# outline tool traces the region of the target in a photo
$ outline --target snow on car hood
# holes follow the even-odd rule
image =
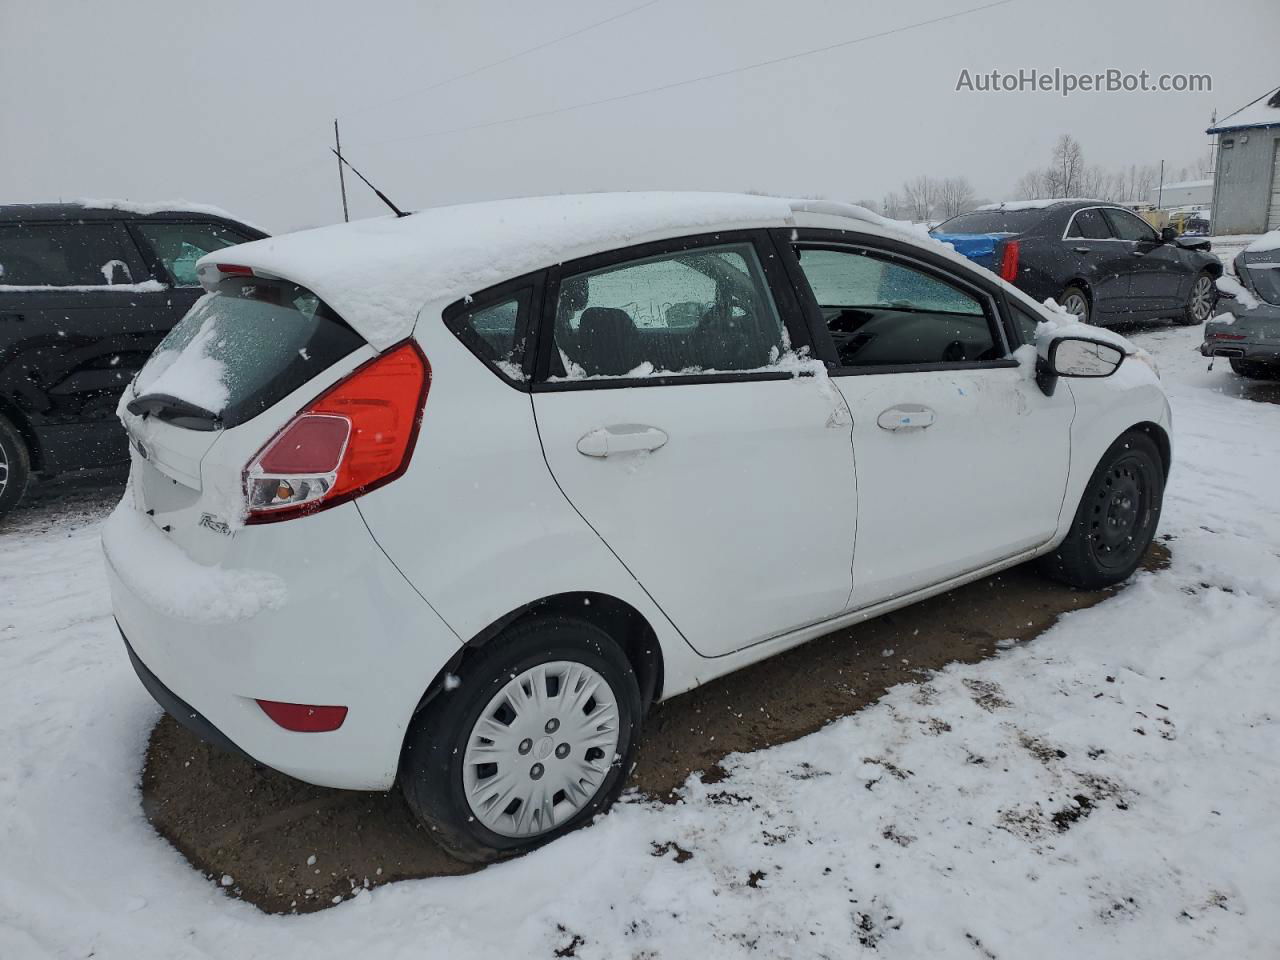
[[[648,240],[709,230],[791,225],[794,221],[790,203],[782,198],[718,193],[645,192],[534,197],[432,208],[403,218],[384,217],[325,227],[251,242],[203,257],[199,263],[230,262],[296,282],[314,291],[377,349],[384,349],[410,335],[418,312],[429,300],[454,300],[506,279],[579,256]]]

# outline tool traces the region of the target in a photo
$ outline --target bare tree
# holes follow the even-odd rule
[[[1085,173],[1085,163],[1080,143],[1068,134],[1063,134],[1054,145],[1050,166],[1044,171],[1045,183],[1051,197],[1061,198],[1074,196],[1081,192],[1082,180]]]
[[[937,183],[926,175],[921,175],[903,184],[903,190],[909,214],[912,220],[919,222],[927,222],[930,218],[937,203]]]
[[[937,183],[938,215],[948,219],[973,208],[974,189],[965,177],[947,177]]]
[[[882,212],[885,217],[892,219],[903,219],[909,215],[906,202],[897,193],[891,192],[886,194],[882,203]]]
[[[1024,174],[1018,181],[1014,189],[1016,195],[1015,199],[1037,199],[1047,196],[1047,189],[1044,170],[1031,170]]]

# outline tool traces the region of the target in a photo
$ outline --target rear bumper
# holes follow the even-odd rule
[[[328,787],[382,790],[395,782],[404,734],[422,694],[459,646],[458,639],[378,548],[353,505],[344,505],[309,517],[235,531],[233,552],[216,567],[204,567],[182,554],[158,530],[138,529],[139,515],[123,504],[104,527],[103,542],[114,613],[140,680],[156,700],[181,723],[205,739],[300,780]],[[349,708],[345,720],[336,731],[301,733],[281,728],[259,707],[258,699]],[[217,585],[230,572],[252,579],[256,571],[270,571],[283,582],[269,605],[226,602]]]
[[[140,681],[156,702],[177,722],[201,739],[230,753],[238,754],[253,759],[211,722],[170,690],[138,657],[124,632],[120,630],[121,636],[132,665]]]
[[[1238,300],[1223,299],[1218,306],[1225,312],[1219,315],[1222,319],[1213,318],[1205,325],[1205,338],[1200,348],[1202,355],[1246,359],[1261,362],[1280,362],[1280,306],[1261,302],[1252,307],[1246,307]]]

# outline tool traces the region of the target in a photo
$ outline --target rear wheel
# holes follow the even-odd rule
[[[1086,487],[1067,537],[1057,551],[1041,560],[1042,571],[1053,578],[1082,589],[1098,589],[1122,582],[1136,570],[1155,533],[1162,507],[1164,472],[1159,450],[1148,434],[1132,431],[1121,436],[1104,454]]]
[[[1062,293],[1058,301],[1060,306],[1069,313],[1075,316],[1080,323],[1091,323],[1092,317],[1091,305],[1087,294],[1080,286],[1070,285]]]
[[[0,415],[0,517],[18,504],[24,493],[30,476],[30,457],[25,443],[13,424]]]
[[[1217,304],[1217,290],[1214,279],[1207,271],[1201,271],[1194,282],[1188,303],[1179,322],[1183,325],[1200,325],[1212,316]]]
[[[1252,379],[1275,379],[1280,376],[1280,364],[1266,364],[1253,361],[1231,358],[1230,365],[1233,372],[1240,376]]]
[[[401,787],[411,808],[449,853],[465,861],[483,862],[527,851],[581,826],[611,805],[620,793],[633,760],[640,728],[641,702],[637,682],[626,656],[605,632],[591,624],[563,617],[548,617],[519,624],[491,642],[459,671],[457,686],[440,691],[414,721],[407,736],[401,770]]]

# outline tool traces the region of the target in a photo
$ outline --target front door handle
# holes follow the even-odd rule
[[[577,443],[577,450],[585,456],[603,458],[624,453],[654,451],[665,445],[669,438],[665,432],[655,427],[637,424],[620,424],[594,429],[583,435]]]
[[[905,403],[887,409],[880,414],[877,420],[877,425],[886,430],[911,432],[924,429],[932,425],[936,419],[935,412],[922,404]]]
[[[1082,247],[1078,246],[1073,248],[1073,251],[1081,254],[1085,254],[1093,252],[1092,248]]]
[[[0,313],[0,321],[7,321],[20,322],[24,321],[25,317],[24,313]]]

